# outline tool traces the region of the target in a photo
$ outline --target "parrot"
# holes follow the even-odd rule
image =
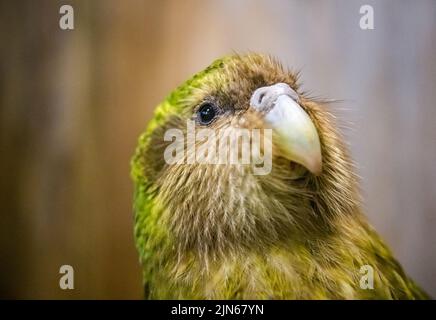
[[[157,107],[145,130],[140,136],[131,163],[131,177],[133,181],[134,237],[142,270],[145,299],[269,299],[314,300],[337,299],[344,300],[367,299],[429,299],[428,295],[407,275],[389,248],[370,224],[364,213],[355,166],[337,124],[336,116],[329,108],[329,101],[313,97],[301,88],[299,73],[286,67],[272,55],[253,53],[233,53],[218,59],[174,90]],[[167,136],[174,129],[187,136],[189,122],[194,129],[232,132],[238,129],[260,130],[264,143],[257,147],[265,154],[270,152],[271,170],[257,175],[252,165],[238,162],[200,163],[189,152],[182,152],[175,162],[168,161],[165,154],[177,135]],[[215,147],[218,142],[205,140],[190,142],[196,146]],[[185,151],[190,141],[179,139],[178,148]],[[254,135],[250,140],[252,147],[255,142]]]

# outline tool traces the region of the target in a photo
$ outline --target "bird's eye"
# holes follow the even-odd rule
[[[210,103],[204,103],[199,109],[197,113],[199,122],[204,125],[210,124],[214,119],[216,116],[216,110],[215,106]]]

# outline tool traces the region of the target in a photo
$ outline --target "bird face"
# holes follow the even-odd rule
[[[325,151],[327,160],[332,159],[332,153],[322,145],[322,138],[336,142],[335,134],[324,117],[322,109],[299,93],[297,77],[268,56],[254,54],[243,56],[233,56],[219,60],[174,91],[158,108],[146,134],[142,138],[143,143],[133,160],[138,172],[137,181],[145,180],[158,202],[161,209],[162,223],[166,224],[181,250],[201,249],[201,253],[222,251],[235,246],[274,242],[279,238],[294,233],[308,231],[314,224],[313,202],[315,192],[322,192],[323,175],[331,176],[328,163],[324,169],[323,160]],[[254,146],[265,154],[271,145],[271,170],[268,174],[256,175],[250,163],[208,162],[197,162],[191,151],[205,150],[209,158],[223,138],[222,132],[231,133],[241,129],[259,130],[264,142]],[[177,161],[170,163],[164,159],[165,152],[174,141],[165,138],[167,133],[175,128],[184,138],[174,149],[184,151]],[[189,140],[189,120],[195,132],[213,132],[218,139],[201,139]],[[253,148],[254,135],[249,135],[247,148]],[[239,155],[244,153],[244,145],[238,145]],[[321,127],[329,133],[323,134]],[[335,144],[332,150],[339,150]],[[196,148],[190,150],[190,144]]]
[[[246,127],[252,128],[253,133],[260,133],[259,129],[270,130],[271,136],[262,136],[271,148],[272,132],[274,133],[274,143],[283,157],[302,166],[317,176],[321,171],[321,152],[319,139],[317,131],[311,119],[299,104],[299,96],[287,83],[278,83],[273,85],[257,88],[246,103],[248,107],[236,113],[233,103],[226,113],[213,96],[209,96],[201,102],[194,116],[196,122],[200,127],[200,133],[190,132],[194,139],[191,143],[196,143],[195,138],[202,136],[207,137],[204,142],[199,150],[189,148],[186,157],[190,158],[189,164],[200,159],[205,163],[212,164],[238,164],[237,160],[245,156],[245,164],[249,164],[250,160],[257,163],[261,160],[271,165],[272,149],[260,145],[260,139],[254,139],[251,133]],[[265,171],[260,171],[255,167],[254,174],[270,174],[271,166]],[[263,149],[263,160],[259,154],[252,154],[250,158],[250,151]],[[184,149],[184,141],[175,148],[175,150]],[[170,163],[184,162],[181,156]],[[216,134],[220,126],[223,133]],[[247,140],[238,141],[245,136]],[[218,144],[220,150],[215,150]],[[204,156],[201,151],[206,151]],[[193,155],[196,151],[198,156]]]
[[[280,65],[265,57],[249,56],[254,61],[247,61],[239,57],[221,65],[219,70],[203,76],[199,84],[189,84],[184,89],[189,92],[183,99],[173,98],[171,103],[178,105],[179,113],[177,126],[173,121],[168,121],[173,127],[166,130],[178,128],[180,135],[167,135],[164,140],[169,141],[181,135],[193,135],[189,141],[176,141],[176,146],[168,151],[184,149],[185,153],[166,163],[175,164],[199,162],[211,164],[242,164],[229,158],[240,158],[254,149],[265,152],[262,160],[259,155],[249,156],[248,162],[271,161],[272,149],[265,148],[265,145],[273,144],[275,158],[283,158],[290,161],[288,177],[300,177],[308,169],[313,175],[320,175],[322,166],[320,141],[317,130],[310,117],[301,105],[299,94],[291,86],[296,87],[294,76],[285,72]],[[265,135],[262,131],[263,145],[259,139],[254,139],[251,130],[255,133],[266,129],[271,132],[275,139]],[[197,129],[197,132],[189,131],[189,122],[185,126],[187,130],[179,127],[184,124],[183,118],[192,121],[191,128]],[[255,170],[254,174],[269,174],[270,170],[260,172]],[[275,78],[288,80],[289,83],[277,82]],[[221,148],[228,141],[230,150]],[[190,144],[195,144],[195,148],[190,148]],[[234,140],[226,141],[230,137]],[[200,157],[204,161],[198,161]]]

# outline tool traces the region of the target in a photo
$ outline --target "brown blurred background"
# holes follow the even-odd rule
[[[138,1],[97,0],[91,1],[66,0],[14,1],[0,1],[1,67],[0,86],[0,298],[142,298],[141,275],[132,235],[132,186],[129,176],[129,162],[139,133],[144,129],[154,107],[174,87],[221,55],[231,52],[258,51],[275,55],[287,65],[301,70],[305,88],[322,97],[342,99],[336,108],[361,176],[366,210],[371,221],[391,246],[409,274],[436,297],[436,18],[436,1],[345,1]],[[71,4],[75,11],[75,30],[63,32],[59,27],[59,9],[62,4]],[[373,5],[375,12],[375,30],[364,31],[359,28],[359,7],[364,4]],[[59,290],[59,266],[71,264],[75,271],[75,290]]]

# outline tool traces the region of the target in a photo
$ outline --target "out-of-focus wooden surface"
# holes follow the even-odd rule
[[[136,138],[145,126],[155,105],[174,87],[221,55],[231,52],[259,51],[276,55],[288,66],[301,70],[304,87],[317,95],[345,100],[336,107],[361,177],[365,206],[371,221],[391,246],[409,274],[429,292],[436,296],[436,59],[436,1],[248,1],[143,1],[135,0],[63,1],[45,1],[0,2],[1,68],[0,93],[0,297],[19,298],[138,298],[142,296],[140,270],[132,236],[132,186],[129,176],[129,160],[136,144]],[[58,26],[60,3],[72,4],[75,10],[75,31],[61,31]],[[58,288],[59,266],[69,264],[75,268],[75,291],[63,291]],[[359,28],[359,7],[367,3],[373,5],[375,12],[375,30],[364,31]]]

